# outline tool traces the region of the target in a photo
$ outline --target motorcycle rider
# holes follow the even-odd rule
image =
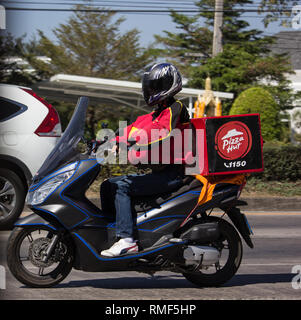
[[[136,121],[124,129],[123,133],[115,138],[117,145],[115,146],[118,151],[122,144],[129,146],[129,141],[135,139],[139,135],[139,131],[144,130],[147,134],[147,140],[144,146],[147,150],[155,144],[159,147],[160,160],[159,165],[151,165],[152,172],[147,174],[137,174],[111,178],[103,182],[101,186],[101,201],[104,212],[112,210],[112,202],[115,204],[113,209],[116,213],[116,231],[117,241],[108,249],[101,252],[102,256],[114,257],[122,254],[138,252],[138,245],[135,239],[136,222],[136,218],[133,214],[131,202],[131,197],[136,196],[145,196],[168,192],[176,189],[181,185],[184,174],[184,168],[183,164],[174,164],[174,146],[170,142],[170,164],[162,164],[162,142],[168,139],[173,129],[180,129],[182,134],[184,129],[188,127],[189,123],[189,115],[185,106],[179,101],[174,99],[174,95],[182,89],[182,81],[181,76],[178,70],[174,65],[167,63],[156,64],[144,73],[142,81],[142,88],[144,99],[148,106],[158,106],[151,113],[138,117]],[[166,133],[158,139],[154,139],[151,133],[153,129],[163,130]],[[129,157],[135,158],[139,152],[133,150],[129,152]],[[113,201],[108,195],[113,195]],[[138,140],[135,145],[140,145]]]

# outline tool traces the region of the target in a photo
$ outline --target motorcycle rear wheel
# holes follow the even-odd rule
[[[216,287],[220,286],[229,280],[234,276],[238,269],[242,260],[243,250],[241,239],[236,230],[231,224],[224,220],[219,218],[213,217],[208,217],[208,221],[218,221],[220,232],[221,233],[220,238],[216,243],[210,244],[214,247],[222,251],[225,247],[229,250],[227,260],[222,268],[216,268],[216,273],[207,274],[201,270],[201,269],[195,272],[184,272],[183,274],[186,279],[192,283],[200,287]]]
[[[42,253],[46,250],[48,245],[55,233],[55,231],[50,230],[42,226],[35,226],[37,227],[25,228],[15,228],[12,233],[8,241],[7,250],[7,263],[10,270],[17,280],[29,287],[42,288],[52,287],[61,282],[70,272],[73,266],[74,254],[73,244],[70,238],[65,237],[60,239],[55,248],[56,257],[53,255],[47,263],[41,261]]]

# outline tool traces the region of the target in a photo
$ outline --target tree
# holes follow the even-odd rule
[[[150,62],[150,58],[144,49],[139,46],[139,32],[135,29],[122,33],[119,30],[124,18],[115,18],[115,13],[111,12],[95,12],[81,9],[89,9],[89,7],[81,5],[74,6],[74,12],[68,20],[53,30],[56,40],[55,42],[46,37],[42,31],[39,31],[39,39],[27,44],[26,48],[28,53],[27,57],[42,78],[47,79],[52,75],[59,73],[64,73],[76,75],[139,81],[142,72]],[[96,107],[91,105],[88,109],[87,120],[87,139],[91,139],[95,138],[97,130],[101,124],[97,122],[106,119],[110,119],[112,124],[115,126],[119,119],[124,120],[129,118],[131,111],[122,106],[113,109],[103,105]],[[35,58],[36,55],[45,55],[51,58],[51,64],[47,64],[40,61]],[[64,105],[54,103],[60,111],[66,113],[69,117],[68,110]]]
[[[270,91],[281,109],[285,109],[291,106],[295,96],[285,76],[293,72],[286,55],[279,55],[271,54],[271,44],[276,40],[270,36],[264,36],[262,31],[250,28],[249,23],[243,19],[241,8],[254,3],[249,0],[224,0],[223,25],[222,29],[223,37],[223,52],[212,58],[212,46],[214,19],[214,0],[201,0],[196,3],[199,9],[199,16],[189,17],[171,11],[171,15],[181,32],[174,34],[165,31],[165,37],[157,36],[158,45],[164,46],[160,53],[169,57],[180,69],[189,80],[188,85],[195,88],[203,89],[208,75],[211,77],[213,90],[228,92],[234,93],[234,99],[243,91],[252,86],[259,85]],[[226,100],[223,104],[223,113],[227,114],[233,101]],[[203,57],[190,57],[198,53]]]
[[[295,5],[300,5],[300,1],[292,0],[261,0],[260,5],[259,3],[258,11],[260,14],[264,14],[263,22],[265,27],[266,27],[272,22],[281,20],[280,21],[280,25],[285,26],[291,26],[292,20],[292,7],[297,6]]]
[[[230,115],[243,114],[260,113],[261,130],[262,136],[265,141],[276,140],[280,138],[281,132],[281,124],[279,118],[279,109],[277,104],[272,95],[266,90],[262,88],[258,87],[254,87],[246,90],[241,93],[234,102],[232,108],[231,106]]]
[[[74,13],[65,24],[62,24],[53,31],[57,39],[56,43],[52,41],[44,35],[42,31],[39,31],[40,38],[37,49],[52,60],[51,65],[43,65],[43,72],[47,75],[63,72],[71,74],[89,76],[120,79],[133,80],[140,78],[141,70],[143,70],[150,61],[149,57],[139,45],[139,32],[135,29],[133,29],[121,34],[119,30],[120,25],[124,20],[124,18],[115,19],[115,13],[111,12],[98,13],[86,11],[78,11],[89,7],[78,5],[75,9]]]
[[[176,26],[181,31],[178,33],[172,33],[164,30],[164,36],[156,35],[155,37],[158,47],[152,52],[157,56],[165,58],[175,63],[184,74],[189,77],[194,68],[203,65],[212,55],[212,50],[215,2],[214,0],[201,0],[195,3],[199,10],[199,14],[191,17],[171,11],[171,17]],[[262,38],[262,32],[258,30],[248,28],[249,24],[245,21],[241,19],[241,12],[233,10],[253,2],[249,0],[225,0],[224,4],[223,25],[222,29],[223,37],[223,45],[232,44],[239,44],[240,47],[246,47],[249,52],[266,52],[265,46],[272,41],[271,37]]]
[[[215,57],[210,59],[200,68],[195,68],[188,85],[197,88],[204,88],[205,78],[210,75],[212,82],[212,88],[217,91],[230,92],[234,93],[235,99],[240,93],[248,88],[258,85],[262,86],[272,94],[276,100],[280,109],[286,109],[291,106],[295,96],[289,85],[289,81],[286,79],[285,74],[293,72],[289,63],[285,55],[263,56],[249,52],[245,49],[234,45],[226,45],[221,53]],[[223,105],[223,113],[228,114],[232,101],[225,101]]]
[[[14,38],[11,34],[4,34],[0,36],[0,74],[1,82],[4,83],[20,85],[28,86],[37,81],[37,77],[34,73],[30,73],[26,71],[27,65],[17,63],[14,58],[25,58],[24,53],[24,45],[22,37],[18,38]]]
[[[209,58],[200,68],[195,68],[192,74],[190,84],[190,86],[203,88],[205,79],[209,73],[212,80],[212,85],[214,90],[230,92],[234,93],[234,98],[238,96],[241,92],[253,86],[258,85],[262,86],[270,92],[276,100],[280,109],[285,109],[291,106],[294,99],[295,95],[289,85],[290,84],[285,75],[293,73],[292,68],[286,55],[277,55],[271,53],[271,45],[274,41],[273,37],[262,35],[262,31],[255,29],[250,29],[248,22],[244,21],[241,16],[242,13],[231,9],[240,8],[247,4],[252,3],[252,1],[242,1],[230,0],[225,2],[224,7],[226,11],[224,15],[223,35],[224,43],[223,52],[213,58]],[[223,111],[227,114],[231,104],[231,100],[224,103]],[[212,17],[213,13],[206,13],[208,20],[208,24],[213,25]],[[201,2],[212,2],[209,0]]]
[[[189,76],[192,66],[196,65],[199,66],[201,61],[210,57],[212,50],[212,31],[207,28],[200,25],[198,16],[190,17],[171,11],[171,17],[173,21],[177,26],[180,31],[179,33],[175,33],[167,31],[164,31],[165,36],[155,35],[156,42],[154,43],[160,47],[158,48],[152,49],[151,52],[154,56],[164,58],[177,65],[177,66],[184,75]]]

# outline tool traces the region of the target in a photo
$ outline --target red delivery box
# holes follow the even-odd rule
[[[214,175],[259,172],[263,171],[263,166],[262,147],[263,143],[261,135],[260,122],[260,118],[259,114],[246,114],[244,115],[223,116],[215,117],[208,117],[191,119],[193,133],[193,155],[195,160],[194,165],[189,167],[189,174]]]

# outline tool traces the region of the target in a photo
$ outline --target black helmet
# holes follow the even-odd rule
[[[144,73],[142,81],[142,88],[144,99],[149,106],[152,106],[168,98],[173,96],[177,93],[182,89],[182,81],[181,76],[179,72],[176,67],[171,64],[167,63],[163,63],[159,64],[156,64]]]

